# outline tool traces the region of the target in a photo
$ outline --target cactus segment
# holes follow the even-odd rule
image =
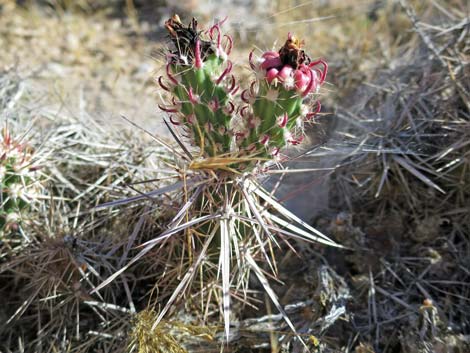
[[[186,135],[195,146],[199,147],[202,158],[230,157],[231,160],[250,157],[249,163],[231,163],[230,168],[245,171],[275,157],[283,147],[300,144],[303,137],[303,124],[319,112],[319,102],[309,113],[304,102],[316,102],[312,97],[316,95],[326,76],[327,64],[322,60],[312,61],[302,48],[304,43],[289,33],[285,43],[278,52],[273,51],[265,52],[256,63],[251,52],[249,57],[250,67],[255,71],[256,79],[251,83],[249,88],[242,91],[240,97],[242,102],[234,104],[234,96],[238,89],[235,76],[231,74],[233,65],[228,56],[232,50],[233,42],[229,36],[222,35],[219,22],[204,32],[197,29],[198,23],[194,18],[186,28],[176,14],[165,24],[175,48],[167,54],[167,79],[165,84],[159,77],[160,86],[172,94],[172,104],[161,108],[170,113],[177,114],[169,120],[178,125],[183,125]]]
[[[1,195],[0,212],[0,239],[10,236],[17,231],[21,223],[24,219],[32,203],[36,199],[38,192],[38,184],[36,178],[36,167],[32,165],[33,151],[28,145],[12,138],[8,129],[4,128],[1,136],[0,145],[0,191]]]

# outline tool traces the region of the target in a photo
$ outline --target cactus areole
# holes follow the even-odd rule
[[[249,62],[255,77],[245,90],[240,90],[236,75],[232,73],[233,65],[228,58],[232,50],[233,42],[231,37],[222,33],[221,26],[225,20],[215,24],[207,30],[199,30],[196,18],[186,27],[178,16],[174,15],[165,25],[172,43],[172,48],[166,53],[166,77],[159,77],[158,81],[161,87],[169,93],[167,102],[159,107],[170,115],[170,121],[181,128],[181,134],[200,150],[199,162],[192,164],[194,168],[204,169],[204,165],[236,172],[250,171],[264,162],[277,158],[280,150],[286,146],[300,144],[303,138],[305,122],[309,122],[322,109],[316,97],[327,73],[327,63],[322,60],[312,60],[303,49],[304,42],[289,33],[286,41],[279,51],[269,51],[256,58],[253,52],[249,54]]]

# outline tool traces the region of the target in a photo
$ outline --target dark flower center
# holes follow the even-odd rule
[[[169,36],[175,48],[174,50],[169,52],[173,54],[171,58],[173,64],[186,64],[191,65],[194,61],[195,56],[194,52],[198,39],[200,43],[202,61],[204,61],[207,56],[215,53],[213,43],[209,41],[201,39],[201,31],[197,30],[198,21],[194,18],[193,18],[190,24],[185,28],[178,15],[175,15],[165,22],[165,27],[169,33]]]
[[[301,41],[297,38],[293,36],[289,36],[284,45],[279,51],[280,58],[284,66],[285,65],[290,65],[294,69],[296,69],[302,64],[308,65],[311,61],[309,57],[301,47],[303,46],[303,41]]]

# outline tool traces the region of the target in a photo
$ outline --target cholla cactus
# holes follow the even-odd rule
[[[290,34],[279,52],[265,52],[257,64],[250,55],[251,66],[256,73],[256,78],[241,95],[241,101],[237,104],[234,96],[239,88],[232,72],[232,64],[228,59],[232,46],[232,38],[221,33],[219,22],[206,31],[198,31],[196,19],[186,28],[176,15],[165,23],[175,48],[167,54],[166,76],[158,79],[160,86],[171,94],[170,103],[160,107],[170,114],[171,121],[182,128],[185,134],[200,151],[200,158],[195,158],[183,145],[189,163],[181,175],[182,182],[133,199],[143,198],[172,190],[183,190],[186,202],[171,222],[168,230],[142,245],[143,249],[134,259],[99,286],[95,291],[109,283],[158,244],[162,246],[183,233],[186,235],[177,254],[178,273],[185,273],[153,324],[152,329],[156,328],[175,301],[183,296],[193,282],[199,281],[201,303],[208,303],[216,298],[225,323],[225,337],[229,341],[231,297],[246,298],[251,272],[258,279],[294,333],[296,329],[283,310],[265,274],[267,269],[275,277],[277,273],[273,246],[280,246],[277,237],[298,239],[335,246],[340,246],[286,209],[258,184],[256,177],[262,169],[255,167],[274,158],[283,146],[301,143],[304,122],[311,119],[321,107],[313,98],[326,77],[327,65],[321,60],[312,62],[301,48],[302,43]],[[220,295],[211,295],[214,287],[207,284],[220,280]],[[108,203],[109,206],[130,202],[127,199]],[[315,108],[313,112],[309,112],[310,101]]]
[[[36,172],[37,168],[32,164],[33,151],[28,145],[12,138],[8,130],[4,128],[1,138],[0,145],[0,184],[1,188],[0,227],[0,239],[18,230],[19,226],[25,215],[28,211],[31,204],[37,197],[38,191],[38,186],[36,178]]]
[[[248,173],[256,166],[276,156],[281,148],[287,145],[296,145],[302,141],[304,122],[310,120],[320,109],[320,103],[314,97],[325,80],[328,65],[322,60],[312,61],[302,48],[303,43],[290,34],[283,47],[277,52],[265,52],[256,64],[251,53],[249,59],[251,67],[255,72],[255,80],[241,94],[241,104],[234,103],[234,95],[239,90],[228,56],[232,48],[232,38],[222,35],[219,22],[206,31],[199,31],[195,19],[185,28],[177,15],[165,23],[175,48],[167,56],[166,83],[159,77],[159,84],[172,94],[172,103],[161,108],[173,115],[170,120],[177,125],[181,124],[192,143],[199,147],[202,157],[201,161],[191,161],[189,169],[224,169],[235,173],[216,173],[218,181],[208,180],[205,187],[193,194],[192,214],[194,219],[205,220],[200,223],[192,221],[193,238],[188,245],[202,260],[208,251],[218,253],[218,266],[222,279],[223,314],[227,339],[229,335],[230,299],[231,288],[246,288],[247,272],[253,271],[268,292],[278,308],[282,312],[276,298],[255,259],[259,254],[270,267],[275,276],[276,270],[275,260],[266,249],[277,243],[270,227],[274,224],[282,228],[288,228],[291,235],[307,240],[323,242],[332,245],[337,245],[316,230],[290,213],[259,186],[254,179],[255,173]],[[313,236],[308,232],[265,210],[262,202],[267,203],[279,214],[317,235]],[[204,266],[196,260],[188,273],[192,273],[195,266]],[[309,104],[313,100],[315,108],[311,111]],[[241,178],[236,176],[244,171],[245,176]],[[168,303],[159,318],[168,308]],[[201,233],[205,240],[201,242]]]

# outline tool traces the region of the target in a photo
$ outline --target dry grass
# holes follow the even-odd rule
[[[468,14],[464,7],[427,9],[424,19],[418,19],[410,4],[403,1],[402,6],[413,27],[413,35],[396,50],[402,54],[397,58],[392,57],[387,66],[375,73],[375,77],[357,86],[351,99],[352,105],[339,107],[337,115],[341,122],[336,132],[338,140],[350,156],[334,176],[332,183],[335,196],[333,205],[340,212],[332,222],[331,230],[356,251],[347,256],[342,264],[351,277],[355,289],[350,309],[355,315],[351,323],[358,334],[355,340],[370,344],[374,351],[389,352],[395,351],[412,352],[441,351],[447,349],[465,351],[468,347],[468,294],[468,262],[464,254],[468,251],[469,231],[468,205],[465,201],[469,196],[469,155],[466,147],[469,131],[469,87],[465,80],[468,75],[468,55],[469,43],[464,39],[468,34]]]
[[[283,308],[312,352],[467,352],[470,348],[470,265],[468,256],[470,249],[470,186],[469,35],[469,13],[464,1],[446,2],[353,2],[334,2],[321,6],[299,6],[282,2],[251,29],[234,23],[241,39],[252,37],[263,50],[270,45],[261,34],[293,29],[319,47],[313,54],[329,58],[331,89],[325,111],[335,112],[327,118],[335,122],[321,146],[307,148],[309,157],[330,160],[334,170],[322,175],[331,201],[315,219],[317,227],[349,248],[343,251],[297,242],[275,251],[280,280],[271,283]],[[100,291],[89,294],[140,252],[139,246],[164,231],[185,200],[182,189],[153,194],[150,199],[141,195],[178,181],[174,166],[181,166],[180,160],[139,129],[111,128],[102,111],[137,111],[147,98],[151,107],[142,114],[128,115],[151,132],[160,127],[154,112],[154,90],[147,78],[155,66],[149,54],[161,44],[149,44],[144,30],[139,34],[132,23],[123,29],[107,17],[110,11],[88,16],[90,2],[75,3],[76,8],[59,16],[44,16],[41,9],[17,9],[11,1],[4,1],[0,23],[3,63],[10,68],[0,72],[0,115],[19,133],[25,133],[43,157],[46,192],[26,230],[29,241],[22,242],[15,251],[0,258],[0,350],[6,352],[144,352],[166,343],[176,352],[218,352],[224,340],[219,298],[209,298],[203,287],[195,288],[173,304],[167,318],[155,329],[152,325],[183,277],[182,268],[189,255],[181,247],[181,241],[167,242],[164,249],[151,251]],[[231,344],[224,351],[243,352],[301,352],[303,348],[264,294],[261,284],[250,283],[249,301],[242,298],[232,308]],[[138,201],[97,209],[96,205],[136,196]],[[64,28],[64,35],[50,36],[58,25]],[[335,18],[314,22],[314,18],[331,16]],[[62,10],[71,5],[62,1]],[[210,290],[206,276],[202,282]]]

